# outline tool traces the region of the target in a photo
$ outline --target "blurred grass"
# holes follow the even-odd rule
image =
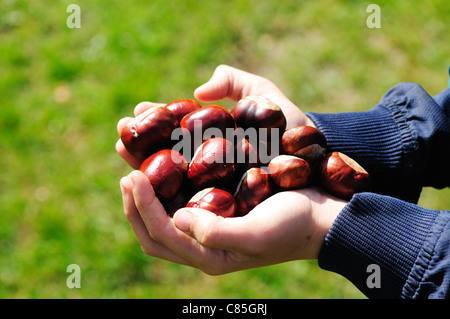
[[[366,110],[376,104],[383,93],[400,81],[418,82],[431,94],[436,94],[446,86],[450,52],[448,35],[450,7],[445,0],[421,1],[381,1],[382,29],[369,29],[366,25],[368,2],[352,1],[159,1],[76,1],[81,8],[81,29],[68,29],[66,7],[74,1],[28,1],[0,0],[0,166],[0,298],[365,298],[350,283],[340,276],[319,269],[316,261],[293,262],[215,277],[207,276],[196,270],[148,257],[143,254],[122,212],[119,179],[131,170],[115,153],[116,123],[121,117],[130,115],[139,101],[167,101],[192,96],[193,90],[208,79],[217,64],[226,63],[272,79],[304,111],[333,112]],[[450,190],[425,189],[419,204],[432,208],[447,210],[450,206]],[[68,289],[66,267],[73,263],[81,265],[81,289]]]

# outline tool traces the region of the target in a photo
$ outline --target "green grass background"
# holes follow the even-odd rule
[[[431,94],[437,94],[447,83],[446,69],[450,63],[450,7],[447,0],[417,1],[377,1],[381,8],[381,29],[369,29],[366,25],[368,1],[229,1],[86,1],[0,0],[0,298],[365,298],[352,284],[339,275],[321,270],[315,261],[300,261],[212,277],[193,269],[146,256],[141,250],[122,211],[119,179],[131,170],[115,152],[116,124],[121,117],[129,116],[137,103],[145,100],[162,102],[191,97],[194,89],[208,79],[217,65],[224,63],[270,78],[304,111],[331,112],[367,110],[377,103],[383,93],[400,81],[418,82]],[[425,189],[420,204],[430,208],[443,209],[450,207],[450,190]],[[72,2],[81,7],[81,29],[69,29],[66,25],[67,7]],[[81,266],[81,289],[70,289],[66,286],[67,266],[74,263]]]

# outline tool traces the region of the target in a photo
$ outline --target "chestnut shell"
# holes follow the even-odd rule
[[[170,149],[165,149],[155,153],[148,158],[141,164],[140,169],[148,178],[154,189],[156,196],[162,201],[167,201],[176,196],[180,189],[186,174],[188,167],[188,163],[182,154]]]
[[[231,142],[223,138],[216,137],[206,141],[201,145],[199,147],[193,157],[188,169],[187,175],[190,183],[196,190],[216,186],[222,188],[228,188],[233,178],[235,170],[234,157],[234,148]]]
[[[297,189],[305,187],[310,185],[312,181],[312,170],[310,164],[305,160],[301,158],[295,156],[289,155],[280,155],[271,160],[268,166],[268,171],[270,176],[276,185],[284,189]]]
[[[178,122],[174,114],[168,109],[162,106],[154,106],[129,121],[123,128],[121,132],[121,139],[125,147],[129,153],[141,160],[145,160],[150,155],[162,149],[169,147],[171,142],[171,135],[173,131],[177,126]]]
[[[175,196],[169,200],[167,201],[162,202],[167,214],[172,217],[174,214],[178,209],[186,207],[186,205],[195,192],[192,191],[192,189],[188,183],[186,178],[185,178],[179,190]]]
[[[177,100],[170,103],[165,106],[167,108],[173,112],[177,119],[179,123],[180,123],[184,116],[198,109],[202,108],[202,105],[196,101],[191,99],[180,99],[182,100]]]
[[[269,99],[263,96],[247,96],[247,97],[240,99],[235,106],[233,110],[233,114],[237,127],[245,129],[251,128],[262,129],[267,129],[267,140],[265,141],[271,142],[272,133],[270,129],[274,128],[279,130],[279,135],[280,139],[286,128],[287,122],[286,118],[280,107]]]
[[[302,158],[311,163],[313,163],[321,159],[325,156],[327,149],[327,141],[325,135],[319,130],[311,126],[298,126],[286,130],[283,134],[281,140],[282,151],[286,154],[297,156]]]
[[[318,173],[318,180],[321,185],[332,194],[341,198],[348,200],[356,193],[370,190],[371,186],[371,178],[368,172],[354,160],[348,156],[340,152],[329,152],[320,163]]]
[[[213,137],[226,137],[226,129],[235,129],[235,122],[231,113],[223,106],[212,104],[213,105],[208,105],[193,111],[184,116],[180,123],[180,126],[183,131],[183,134],[190,134],[190,138],[192,146],[192,150],[196,150],[201,144],[213,136],[204,136],[205,131],[208,129],[213,129],[221,135]],[[196,122],[201,123],[201,129],[196,132]]]
[[[237,210],[237,205],[233,196],[228,192],[214,187],[210,187],[200,191],[191,198],[186,205],[186,207],[191,207],[204,209],[212,212],[219,216],[226,217],[233,217]]]
[[[273,187],[268,172],[261,168],[255,167],[246,171],[238,184],[234,197],[236,201],[238,209],[236,216],[243,216],[247,214],[255,207],[273,194]]]

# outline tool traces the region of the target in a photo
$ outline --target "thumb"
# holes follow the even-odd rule
[[[237,69],[227,65],[220,65],[215,70],[209,81],[197,88],[194,92],[194,97],[200,101],[207,102],[217,101],[226,98],[237,101],[246,96],[259,93],[255,91],[256,89],[261,90],[261,87],[268,83],[268,80],[259,76]]]
[[[203,246],[216,249],[221,249],[242,252],[242,243],[251,240],[247,237],[252,233],[244,219],[240,217],[236,218],[225,218],[206,210],[195,208],[184,208],[177,211],[173,217],[174,223],[176,227],[199,242]]]

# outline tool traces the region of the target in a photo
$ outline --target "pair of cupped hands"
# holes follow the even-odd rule
[[[155,194],[147,177],[137,169],[142,162],[129,154],[120,140],[116,144],[117,153],[135,170],[121,179],[120,184],[123,197],[124,212],[143,250],[146,254],[173,262],[198,268],[209,275],[217,275],[245,269],[304,259],[317,259],[325,237],[335,219],[347,202],[334,197],[316,188],[307,188],[276,193],[257,206],[249,213],[243,217],[224,218],[206,210],[195,208],[181,208],[171,218],[166,212]],[[313,122],[295,105],[268,79],[225,65],[220,65],[216,69],[209,81],[195,90],[194,97],[201,102],[213,102],[228,98],[235,101],[250,95],[264,95],[281,107],[287,119],[287,128],[303,125],[315,126]],[[141,102],[134,109],[135,117],[152,106],[166,104],[147,102]],[[127,117],[120,120],[117,127],[119,133],[131,118]]]

